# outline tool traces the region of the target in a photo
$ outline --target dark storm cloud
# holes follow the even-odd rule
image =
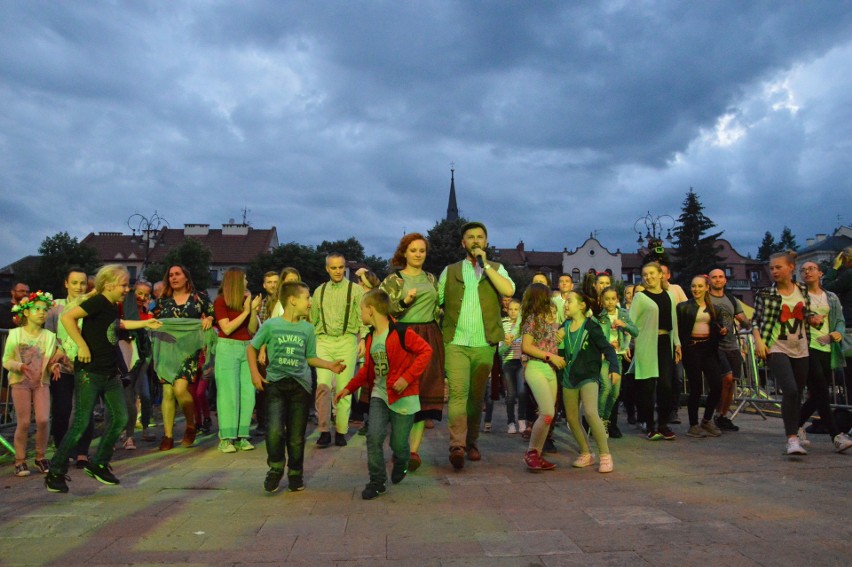
[[[791,215],[791,202],[816,207],[829,195],[840,196],[839,210],[849,210],[848,128],[850,115],[849,58],[851,4],[786,2],[391,3],[32,3],[7,3],[0,25],[0,177],[2,192],[0,265],[35,250],[43,237],[64,229],[82,238],[89,230],[121,230],[129,213],[158,210],[176,227],[185,222],[224,223],[247,207],[255,227],[277,226],[281,240],[313,243],[356,235],[371,253],[389,254],[403,230],[426,230],[445,213],[450,161],[456,161],[461,213],[490,222],[496,245],[511,246],[520,238],[538,250],[576,247],[594,229],[609,248],[632,246],[632,221],[647,210],[676,215],[687,189],[693,185],[714,219],[738,247],[753,251],[764,231],[790,225],[799,236],[830,230],[837,222]],[[729,113],[744,133],[736,139],[713,140],[719,120]],[[785,95],[800,99],[796,110],[776,106]],[[766,95],[766,86],[790,79],[774,96]],[[26,199],[38,194],[38,208]]]

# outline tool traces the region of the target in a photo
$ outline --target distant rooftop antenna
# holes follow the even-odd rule
[[[245,225],[249,225],[248,218],[248,214],[251,210],[244,206],[241,210],[242,214],[242,224]]]

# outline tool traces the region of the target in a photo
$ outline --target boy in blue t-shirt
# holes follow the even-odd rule
[[[304,490],[303,467],[306,428],[312,396],[310,367],[325,368],[339,375],[346,367],[340,360],[333,362],[317,358],[314,327],[304,319],[309,315],[311,302],[309,288],[302,282],[290,282],[280,285],[279,300],[283,308],[282,316],[269,319],[262,325],[247,347],[247,357],[254,386],[258,391],[265,391],[267,424],[266,443],[269,469],[264,484],[265,491],[272,493],[277,491],[284,472],[285,462],[288,466],[288,487],[291,492]],[[258,350],[266,345],[268,365],[265,379],[260,373],[257,360]]]
[[[386,426],[391,423],[390,444],[395,459],[391,477],[392,484],[397,484],[403,480],[407,472],[410,456],[409,436],[416,413],[420,410],[419,395],[419,380],[429,363],[432,353],[430,345],[409,327],[397,327],[389,317],[390,299],[385,291],[374,289],[365,294],[361,304],[361,321],[373,329],[366,339],[366,358],[358,373],[335,398],[335,402],[363,386],[370,386],[369,424],[367,433],[368,469],[370,480],[362,493],[362,499],[369,500],[385,493],[387,476],[383,449],[386,436]]]

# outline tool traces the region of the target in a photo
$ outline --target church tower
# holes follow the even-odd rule
[[[449,198],[446,216],[446,221],[456,221],[459,217],[454,181],[454,166],[451,166],[451,181]]]

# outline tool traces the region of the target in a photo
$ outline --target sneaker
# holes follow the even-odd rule
[[[132,437],[128,437],[125,441],[123,445],[123,449],[126,450],[136,450],[137,448],[136,444],[133,438]]]
[[[527,431],[527,424],[526,420],[518,420],[518,433],[523,434]]]
[[[418,453],[414,452],[410,453],[409,467],[408,471],[413,472],[417,470],[420,466],[422,464],[422,460]]]
[[[236,453],[237,449],[232,441],[228,439],[223,439],[219,441],[218,450],[223,453]]]
[[[595,458],[594,454],[587,452],[583,452],[576,458],[572,464],[573,467],[578,468],[582,468],[590,466],[595,464]]]
[[[296,492],[303,491],[305,488],[303,478],[300,474],[299,476],[290,476],[288,479],[288,491],[292,492]]]
[[[529,449],[525,454],[523,459],[528,471],[533,472],[538,472],[542,470],[541,465],[539,454],[536,449]]]
[[[328,448],[331,444],[331,437],[330,432],[321,432],[318,439],[317,438],[316,444],[318,448]]]
[[[807,434],[804,429],[800,427],[798,431],[797,436],[802,447],[809,447],[811,443],[807,438]]]
[[[554,463],[550,462],[543,458],[544,457],[539,456],[539,462],[541,471],[549,471],[553,470],[558,466]]]
[[[459,470],[464,467],[465,451],[463,447],[453,447],[450,449],[449,460],[454,469]]]
[[[722,435],[722,431],[711,421],[702,421],[700,427],[708,436],[715,437],[719,437]]]
[[[119,480],[111,471],[111,467],[108,465],[90,463],[86,468],[85,471],[87,475],[104,484],[109,485],[116,485],[121,484]]]
[[[67,493],[69,490],[67,485],[67,481],[70,481],[70,477],[62,473],[56,473],[50,472],[45,477],[44,484],[49,492],[60,493]]]
[[[88,466],[89,462],[88,458],[77,458],[75,462],[75,468],[81,470],[85,469]]]
[[[205,434],[210,434],[212,429],[212,420],[210,417],[206,417],[205,419],[204,417],[202,424],[200,428],[201,432]]]
[[[613,460],[611,454],[601,454],[600,459],[598,470],[599,473],[609,473],[613,471]]]
[[[395,485],[400,483],[405,477],[407,473],[407,469],[398,468],[394,466],[391,473],[391,482]]]
[[[492,429],[492,425],[491,422],[485,422],[484,425],[483,429],[483,433],[491,433]]]
[[[234,445],[237,450],[242,451],[250,451],[255,449],[255,446],[250,443],[247,439],[241,437]]]
[[[717,416],[714,418],[714,422],[719,429],[723,431],[730,431],[734,432],[739,431],[740,428],[733,423],[730,419],[725,416]]]
[[[159,448],[160,451],[164,451],[171,450],[174,446],[174,441],[173,437],[164,436],[161,441]]]
[[[697,438],[705,438],[707,435],[702,428],[702,427],[696,424],[696,425],[691,425],[686,434],[688,437]]]
[[[335,446],[342,447],[343,447],[347,446],[347,442],[345,436],[345,434],[339,432],[335,434]]]
[[[799,441],[798,437],[788,437],[787,441],[786,450],[786,455],[806,455],[807,451],[802,447]]]
[[[516,427],[515,423],[509,423],[507,427],[507,434],[517,434],[518,432],[517,425]]]
[[[50,462],[46,459],[36,459],[35,463],[37,467],[41,473],[45,474],[49,473],[50,467]]]
[[[668,423],[673,424],[681,424],[681,421],[678,415],[678,411],[677,410],[673,410],[670,415],[668,421]]]
[[[386,492],[386,486],[383,484],[367,484],[361,495],[364,500],[371,500],[376,498]]]
[[[835,436],[833,440],[836,453],[842,453],[851,448],[852,448],[852,440],[846,433],[840,433]]]
[[[269,493],[274,493],[278,491],[281,479],[283,478],[283,471],[276,470],[270,469],[267,473],[266,477],[264,481],[264,490]]]
[[[608,425],[608,437],[616,439],[624,437],[620,429],[615,422]]]
[[[368,431],[368,423],[364,423],[364,425],[357,431],[357,435],[362,436],[366,436]]]
[[[676,436],[674,432],[667,426],[659,427],[658,433],[662,435],[663,439],[668,441],[675,440]]]
[[[24,461],[23,463],[15,464],[15,470],[14,475],[18,477],[25,477],[30,475],[31,473],[26,463]]]
[[[553,438],[547,438],[544,444],[543,453],[554,454],[558,452],[554,442]]]
[[[646,439],[650,441],[655,441],[663,439],[663,435],[658,431],[654,430],[649,430],[646,435]]]

